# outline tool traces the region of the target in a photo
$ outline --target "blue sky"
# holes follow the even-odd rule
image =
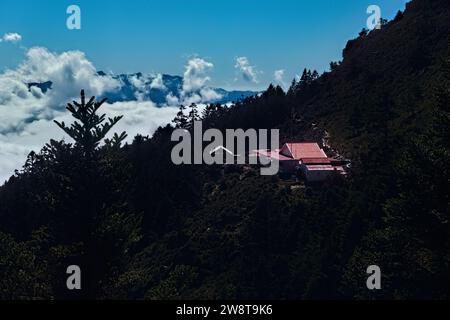
[[[312,1],[290,0],[118,0],[111,1],[97,0],[42,0],[38,1],[12,0],[0,0],[0,36],[8,32],[16,32],[23,36],[19,44],[0,42],[0,69],[12,68],[22,61],[26,49],[35,46],[43,46],[52,51],[60,52],[74,49],[83,51],[99,70],[112,71],[116,73],[152,72],[182,75],[187,59],[197,56],[213,63],[214,67],[211,76],[213,85],[229,88],[262,88],[274,80],[274,70],[285,69],[285,80],[288,82],[305,67],[325,70],[331,60],[340,60],[342,49],[348,40],[355,37],[365,25],[367,19],[366,8],[372,4],[380,5],[383,17],[391,19],[399,9],[403,10],[407,0],[316,0]],[[259,83],[246,82],[236,75],[235,62],[237,57],[247,57],[250,63],[258,72]],[[82,30],[71,31],[66,28],[66,8],[72,4],[80,5],[82,15]]]

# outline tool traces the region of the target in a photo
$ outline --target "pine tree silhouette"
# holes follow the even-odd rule
[[[97,103],[94,96],[86,103],[84,90],[81,90],[81,104],[73,100],[73,104],[69,103],[66,109],[71,112],[73,117],[76,119],[69,127],[63,122],[59,122],[55,120],[53,121],[72,138],[75,140],[77,146],[81,147],[86,154],[92,154],[99,144],[105,137],[112,127],[120,121],[123,116],[117,116],[113,118],[108,118],[107,122],[103,123],[106,119],[106,114],[98,115],[97,112],[107,99],[105,98]],[[120,138],[120,142],[126,138],[125,131],[117,138]]]
[[[189,108],[190,108],[190,111],[188,116],[189,126],[192,127],[194,126],[194,122],[200,120],[199,115],[198,108],[197,104],[193,103],[192,103]]]
[[[183,105],[180,105],[179,110],[179,111],[176,116],[173,120],[172,123],[174,123],[175,127],[178,128],[184,128],[187,126],[188,120],[187,116],[183,113],[186,109],[187,108]]]

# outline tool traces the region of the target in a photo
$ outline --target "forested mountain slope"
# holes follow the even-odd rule
[[[212,104],[203,115],[203,126],[221,128],[280,128],[283,141],[296,139],[319,141],[326,138],[333,149],[353,162],[348,178],[335,177],[320,185],[294,185],[277,177],[262,177],[255,171],[236,166],[175,166],[170,160],[172,127],[160,128],[152,138],[137,136],[133,143],[122,146],[120,136],[87,150],[82,141],[71,143],[51,141],[39,154],[31,154],[24,168],[0,188],[0,298],[44,298],[215,299],[258,298],[293,299],[354,298],[450,298],[450,267],[450,176],[448,163],[450,158],[450,4],[447,0],[414,0],[392,21],[369,33],[365,32],[347,44],[342,63],[332,63],[332,71],[320,75],[309,71],[285,93],[278,87],[271,87],[259,97],[250,98],[229,108]],[[66,268],[70,264],[79,264],[86,275],[84,290],[75,293],[65,290]],[[379,265],[382,271],[382,290],[368,291],[366,285],[368,265]]]

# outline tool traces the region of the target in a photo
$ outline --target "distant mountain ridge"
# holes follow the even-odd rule
[[[108,101],[112,103],[116,102],[141,100],[154,102],[159,108],[168,104],[167,99],[168,96],[181,100],[181,96],[183,89],[183,78],[180,76],[174,76],[165,74],[159,75],[149,75],[138,72],[133,74],[125,74],[113,75],[112,78],[120,82],[120,89],[115,91],[105,92],[103,96],[108,97]],[[214,91],[219,98],[211,99],[202,101],[202,103],[218,103],[223,104],[237,102],[241,101],[246,98],[259,94],[259,92],[251,91],[242,91],[236,90],[230,91],[220,88],[205,87]],[[35,82],[27,84],[29,88],[34,87],[39,87],[44,94],[51,89],[53,83],[50,81],[41,83]],[[106,72],[100,71],[96,73],[100,76],[107,76]]]

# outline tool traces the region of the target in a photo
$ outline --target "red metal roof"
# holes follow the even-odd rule
[[[282,149],[272,150],[274,151],[266,150],[253,150],[251,155],[256,156],[264,156],[281,161],[301,161],[305,164],[318,165],[327,165],[331,163],[331,160],[319,146],[317,143],[287,143],[283,145]]]
[[[317,143],[285,143],[288,148],[294,159],[299,160],[303,158],[327,158],[327,156],[323,150],[321,149]]]
[[[283,161],[293,161],[294,159],[287,157],[281,154],[279,149],[273,151],[267,150],[254,150],[252,156],[262,156],[269,157],[276,160]]]

